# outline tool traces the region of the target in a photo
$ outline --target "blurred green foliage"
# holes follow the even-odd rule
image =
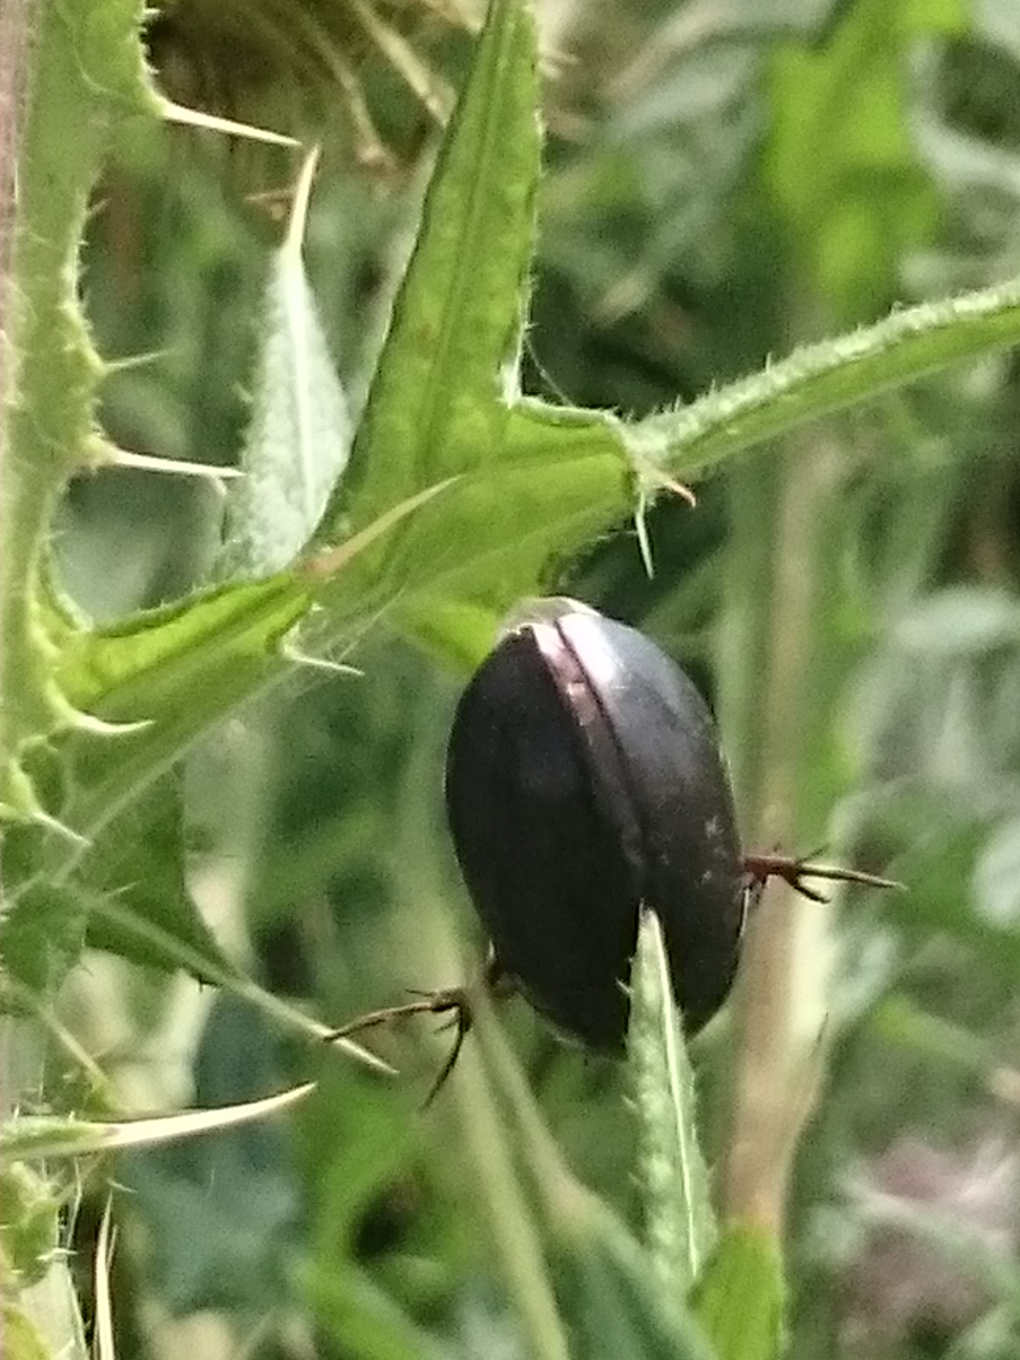
[[[829,1000],[830,1072],[796,1164],[787,1236],[790,1354],[801,1360],[972,1360],[1016,1355],[1020,1337],[1020,1079],[1012,1066],[1020,1031],[1020,559],[1016,360],[1005,354],[951,372],[727,466],[698,486],[698,511],[665,499],[649,515],[656,577],[646,578],[631,524],[558,567],[563,588],[653,633],[712,694],[732,763],[748,840],[768,831],[778,752],[795,808],[782,830],[794,851],[825,841],[871,865],[893,865],[908,894],[849,898],[834,928],[840,956]],[[728,4],[609,1],[557,11],[538,263],[524,374],[527,390],[637,415],[691,397],[826,333],[875,319],[895,305],[997,281],[1020,264],[1020,24],[1013,4],[956,0],[734,0]],[[235,1132],[123,1164],[118,1175],[131,1189],[114,1305],[126,1355],[178,1355],[200,1310],[220,1316],[203,1356],[526,1356],[450,1099],[416,1113],[438,1055],[419,1027],[378,1036],[403,1079],[387,1083],[280,1038],[236,1004],[96,956],[69,988],[65,1017],[131,1102],[223,1104],[321,1072],[321,1090],[288,1127]],[[437,817],[442,738],[458,680],[378,626],[347,657],[363,676],[300,675],[219,732],[186,768],[190,886],[229,947],[248,954],[266,986],[337,1022],[450,979],[440,937],[452,918],[471,967],[482,953]],[[211,134],[143,128],[119,140],[86,241],[88,309],[102,354],[132,360],[104,384],[102,422],[116,444],[221,466],[234,461],[246,421],[260,299],[280,228],[256,196],[290,182],[285,152],[236,150]],[[414,223],[435,123],[350,7],[178,0],[152,25],[152,55],[170,95],[324,143],[305,249],[324,330],[353,405],[360,406]],[[179,596],[209,569],[221,506],[209,486],[125,471],[76,480],[62,512],[58,544],[62,576],[78,604],[97,619]],[[506,1028],[572,1171],[634,1223],[634,1133],[617,1067],[567,1048],[518,1002],[507,1003]],[[471,46],[440,5],[397,5],[384,18],[442,83],[460,84]],[[734,1068],[724,1020],[696,1046],[710,1162],[723,1154]],[[776,700],[776,654],[794,656],[793,684]]]

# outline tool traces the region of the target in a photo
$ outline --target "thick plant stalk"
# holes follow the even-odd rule
[[[737,1060],[730,1143],[723,1188],[725,1220],[752,1224],[778,1243],[781,1237],[788,1177],[796,1140],[812,1105],[827,978],[824,915],[816,904],[805,902],[784,884],[769,890],[748,933],[738,994],[740,1045]],[[823,527],[838,464],[817,436],[800,439],[787,453],[781,467],[775,521],[775,554],[770,606],[765,611],[767,635],[763,651],[764,689],[757,687],[764,713],[754,793],[755,843],[792,845],[798,836],[798,776],[807,740],[805,717],[812,672],[812,628],[820,553],[828,550]]]
[[[6,543],[13,532],[15,474],[10,415],[16,377],[17,339],[15,324],[17,289],[14,269],[18,220],[17,216],[19,171],[26,122],[30,56],[38,5],[37,0],[0,0],[0,544]],[[7,648],[7,621],[15,608],[15,581],[0,571],[0,733],[4,731],[3,714],[6,706],[5,679],[9,672],[3,653]],[[0,771],[8,756],[0,739]],[[2,1097],[3,1075],[0,1071],[0,1093]]]
[[[69,475],[86,464],[99,365],[77,299],[77,260],[88,204],[111,124],[118,115],[144,108],[147,96],[137,29],[141,7],[132,0],[112,0],[102,5],[86,0],[0,0],[0,815],[6,819],[44,818],[22,764],[23,749],[31,741],[78,718],[52,681],[46,635],[40,620],[40,579],[53,509]],[[10,1248],[0,1258],[0,1354],[85,1357],[87,1350],[72,1281],[64,1257],[55,1255],[41,1277]],[[0,1114],[6,1115],[38,1092],[37,1039],[30,1021],[3,1018],[0,1039]],[[11,908],[11,885],[0,882],[0,917]]]
[[[7,414],[13,381],[15,349],[11,332],[15,284],[13,276],[18,180],[17,168],[24,127],[31,28],[37,0],[0,0],[0,544],[4,541],[6,528],[13,508],[4,490],[10,485],[8,462],[11,456]],[[10,1107],[11,1096],[5,1062],[9,1046],[8,1035],[0,1036],[0,1118]],[[4,707],[3,679],[5,668],[0,658],[0,712]],[[7,612],[0,597],[0,619]],[[3,887],[0,880],[0,912]],[[5,644],[0,631],[0,649]]]
[[[0,488],[8,484],[2,471],[10,453],[6,414],[13,376],[14,349],[10,333],[14,284],[12,273],[16,224],[18,156],[23,132],[31,27],[36,4],[33,0],[0,0]],[[7,1118],[16,1107],[23,1085],[29,1056],[22,1038],[22,1026],[11,1018],[0,1016],[0,1120]],[[7,1301],[5,1286],[0,1278],[0,1354],[7,1354]],[[11,506],[0,493],[0,543]],[[4,912],[3,885],[0,880],[0,913]],[[0,663],[0,682],[5,669]],[[0,708],[4,699],[0,688]]]
[[[5,403],[11,368],[8,333],[11,299],[11,265],[13,250],[17,182],[16,167],[24,113],[24,92],[31,21],[38,0],[3,0],[0,4],[0,408]],[[0,460],[3,456],[3,427],[0,423]]]
[[[514,1163],[508,1131],[500,1117],[494,1092],[473,1044],[468,1046],[458,1062],[458,1070],[451,1084],[465,1160],[482,1205],[530,1355],[539,1360],[567,1360],[569,1352],[537,1226]],[[430,787],[437,767],[441,766],[449,709],[438,686],[423,695],[414,762],[409,769],[404,807],[400,820],[404,836],[400,864],[413,867],[406,883],[398,886],[414,910],[414,945],[421,958],[421,967],[434,977],[455,977],[463,966],[443,903],[443,875],[438,869],[435,847],[441,843],[434,821],[435,803],[421,793]]]

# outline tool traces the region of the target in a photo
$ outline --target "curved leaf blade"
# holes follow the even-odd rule
[[[990,288],[898,310],[877,323],[802,348],[753,375],[706,394],[685,407],[652,416],[624,427],[625,440],[637,453],[679,475],[690,476],[706,471],[735,453],[786,434],[806,424],[884,394],[956,364],[1020,342],[1020,278]]]
[[[315,1089],[315,1083],[306,1083],[286,1091],[257,1100],[215,1109],[189,1110],[172,1114],[117,1121],[90,1121],[44,1116],[15,1119],[0,1129],[0,1157],[24,1161],[70,1158],[98,1154],[124,1148],[153,1146],[258,1120],[278,1112],[303,1099]]]
[[[303,265],[301,246],[317,152],[311,153],[302,168],[287,236],[272,258],[265,294],[263,331],[253,387],[251,416],[240,461],[245,477],[231,486],[227,497],[225,544],[216,571],[222,577],[249,577],[281,570],[305,547],[346,464],[353,430],[346,395],[337,375]]]
[[[699,1147],[695,1117],[696,1097],[693,1071],[686,1052],[659,921],[654,912],[642,910],[631,982],[632,994],[628,1047],[629,1066],[639,1127],[638,1178],[644,1205],[645,1237],[657,1272],[669,1298],[681,1299],[699,1275],[717,1237],[710,1197],[708,1172]]]
[[[348,482],[328,510],[319,536],[342,538],[341,513],[355,528],[367,524],[394,503],[443,478],[493,460],[498,454],[511,400],[517,393],[516,369],[534,235],[534,198],[539,172],[540,135],[535,112],[538,101],[536,42],[531,14],[521,0],[492,0],[467,87],[459,102],[427,193],[417,242],[394,305],[391,322],[352,451]]]

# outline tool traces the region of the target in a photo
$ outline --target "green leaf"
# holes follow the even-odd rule
[[[344,483],[332,500],[318,537],[332,541],[376,518],[388,506],[453,474],[462,474],[456,490],[418,517],[323,596],[337,622],[368,597],[376,611],[392,604],[404,628],[459,658],[476,659],[488,642],[497,617],[521,594],[532,593],[557,554],[566,555],[628,510],[629,467],[615,422],[597,412],[562,410],[520,398],[517,369],[528,294],[540,149],[535,39],[530,11],[518,0],[493,0],[467,87],[457,109],[426,198],[418,240],[394,308]]]
[[[50,997],[77,960],[83,946],[87,914],[78,894],[69,885],[50,882],[37,871],[46,851],[46,831],[37,824],[20,823],[6,829],[1,846],[6,898],[4,910],[0,918],[0,955],[5,973],[39,999]],[[12,1010],[20,1009],[16,998],[0,985],[0,1007]]]
[[[153,1146],[261,1119],[303,1099],[315,1089],[315,1083],[307,1083],[266,1098],[215,1109],[195,1110],[128,1120],[102,1122],[44,1116],[15,1118],[0,1127],[0,1154],[3,1158],[30,1161],[73,1158],[127,1148]]]
[[[317,596],[329,611],[320,622],[327,639],[348,634],[354,620],[386,612],[405,630],[464,668],[474,666],[489,647],[498,622],[514,602],[551,584],[561,560],[627,512],[629,476],[608,422],[586,413],[556,411],[533,405],[513,413],[500,463],[464,474],[454,486],[377,549],[353,564],[351,570],[326,583]]]
[[[895,311],[880,322],[800,349],[760,372],[727,385],[673,411],[657,414],[623,428],[628,443],[649,461],[680,476],[694,476],[742,450],[787,434],[806,424],[944,369],[1020,341],[1020,280],[1013,280],[992,287]]]
[[[170,957],[147,936],[123,929],[100,909],[104,900],[115,899],[123,910],[158,927],[197,956],[208,960],[216,974],[233,969],[198,911],[186,885],[184,870],[184,832],[181,794],[176,777],[170,773],[144,791],[98,839],[87,854],[75,878],[85,904],[96,906],[87,921],[87,944],[110,951],[144,965],[177,970],[180,960]],[[211,974],[198,973],[200,980],[213,981]]]
[[[780,210],[792,228],[815,285],[841,318],[854,318],[886,303],[895,283],[895,272],[911,249],[928,246],[940,208],[927,173],[918,160],[910,118],[910,47],[921,34],[960,35],[967,26],[966,6],[959,0],[917,6],[909,0],[857,0],[846,6],[824,42],[790,41],[779,44],[771,62],[770,108],[773,116],[766,156],[766,176]]]
[[[423,537],[419,548],[423,569],[416,577],[416,590],[398,607],[414,634],[466,667],[473,667],[491,644],[494,626],[520,597],[551,587],[568,558],[630,512],[633,478],[616,422],[607,415],[521,399],[510,414],[499,462],[468,475],[429,522],[414,527]],[[431,543],[423,541],[431,529]]]
[[[637,1176],[644,1207],[645,1239],[666,1296],[682,1299],[699,1275],[716,1239],[716,1225],[710,1200],[709,1177],[697,1139],[694,1074],[689,1061],[673,993],[660,924],[653,911],[642,910],[631,983],[632,995],[628,1042],[628,1063],[639,1127]]]
[[[220,586],[166,607],[137,614],[105,628],[73,636],[65,643],[57,671],[62,687],[79,708],[98,715],[103,724],[78,723],[59,744],[71,797],[54,814],[77,837],[94,838],[119,811],[153,779],[180,757],[195,738],[245,700],[285,674],[289,665],[284,640],[310,608],[314,597],[396,525],[448,489],[443,482],[391,507],[379,519],[299,572],[284,572],[257,582]],[[67,858],[56,848],[50,877],[66,868]],[[109,723],[124,725],[111,732]]]
[[[81,835],[93,838],[148,783],[177,759],[197,735],[286,670],[281,642],[310,606],[310,596],[300,580],[283,573],[252,584],[222,586],[178,604],[136,615],[109,627],[78,635],[63,648],[58,674],[63,689],[78,707],[112,723],[139,724],[115,734],[84,728],[63,737],[59,748],[69,764],[71,796],[59,812],[62,821]]]
[[[9,1301],[1,1301],[0,1306],[0,1330],[4,1343],[4,1354],[7,1360],[53,1360],[52,1353],[25,1312],[14,1303]]]
[[[257,673],[265,669],[275,644],[300,619],[310,603],[307,591],[293,575],[282,573],[256,583],[219,586],[170,605],[135,614],[113,624],[75,635],[63,648],[57,674],[62,689],[80,709],[99,715],[107,722],[129,724],[150,719],[186,695],[198,700],[201,689],[233,688],[228,677],[251,666]],[[215,687],[208,684],[211,665],[217,663]],[[238,683],[241,693],[247,692],[251,678]]]
[[[591,1195],[586,1212],[578,1216],[573,1233],[563,1241],[555,1262],[564,1299],[563,1312],[571,1330],[572,1354],[587,1360],[611,1360],[622,1355],[640,1360],[715,1360],[715,1353],[695,1319],[682,1303],[666,1299],[648,1257],[613,1214]]]
[[[534,236],[534,198],[539,172],[540,135],[535,112],[538,102],[535,36],[531,14],[521,0],[492,0],[467,87],[460,99],[427,193],[415,249],[394,305],[391,324],[375,373],[352,453],[347,484],[332,502],[321,532],[328,538],[343,538],[343,516],[356,525],[368,524],[393,503],[450,474],[497,461],[510,406],[517,393],[516,371]]]
[[[50,997],[77,961],[84,943],[86,924],[86,912],[77,893],[72,888],[35,884],[16,894],[0,920],[0,958],[7,973],[37,997]],[[0,987],[0,1008],[17,1008]]]
[[[16,1012],[49,999],[79,957],[87,934],[88,942],[142,964],[166,970],[184,969],[199,980],[219,986],[253,1006],[276,1023],[320,1042],[330,1036],[331,1028],[259,986],[226,958],[189,896],[183,874],[181,813],[174,783],[168,778],[130,804],[123,815],[106,827],[93,845],[82,848],[59,883],[38,870],[46,860],[45,829],[36,824],[18,824],[6,830],[3,846],[7,883],[20,882],[0,920],[0,953],[6,973],[21,986],[0,988],[0,1005]],[[376,1071],[392,1075],[390,1066],[348,1038],[336,1042],[346,1054]]]
[[[68,4],[42,6],[30,33],[31,81],[25,79],[10,129],[20,139],[7,150],[17,163],[17,230],[11,234],[12,249],[5,259],[5,376],[4,403],[0,409],[0,711],[0,813],[19,818],[38,812],[38,798],[20,763],[26,743],[75,716],[49,677],[49,655],[34,603],[53,507],[69,475],[86,463],[101,364],[92,347],[78,297],[77,263],[90,195],[113,122],[124,115],[154,110],[139,35],[142,6],[137,0],[120,0],[97,7],[88,0],[70,0]]]
[[[370,1272],[353,1261],[346,1262],[343,1271],[323,1269],[316,1258],[302,1264],[298,1277],[319,1324],[333,1336],[342,1339],[344,1352],[355,1360],[439,1360],[441,1350],[422,1328],[418,1327],[390,1290],[381,1287]]]
[[[51,1265],[59,1244],[59,1219],[61,1204],[50,1183],[21,1162],[9,1162],[0,1167],[0,1279],[7,1285],[14,1283],[20,1285],[32,1283],[42,1278]],[[6,1278],[8,1270],[14,1273],[14,1281]]]
[[[649,1252],[645,1250],[611,1208],[577,1181],[565,1164],[516,1059],[484,1002],[480,1001],[474,1031],[483,1061],[480,1066],[464,1063],[471,1086],[463,1098],[470,1111],[469,1125],[477,1135],[479,1122],[496,1114],[494,1096],[501,1101],[501,1118],[486,1130],[484,1162],[486,1185],[516,1251],[526,1248],[527,1265],[541,1273],[547,1260],[556,1283],[557,1330],[569,1329],[570,1355],[592,1360],[621,1356],[657,1360],[713,1360],[713,1352],[688,1308],[682,1291],[666,1288]],[[506,1159],[513,1150],[530,1184],[535,1212],[523,1199]],[[561,1355],[554,1339],[542,1354]],[[542,1231],[535,1245],[535,1229]]]
[[[750,1225],[733,1224],[726,1229],[691,1297],[693,1309],[713,1344],[719,1360],[778,1360],[783,1348],[783,1307],[784,1291],[781,1267],[772,1238]]]
[[[352,431],[346,396],[335,371],[303,265],[301,247],[310,188],[317,155],[307,157],[299,182],[286,238],[272,259],[264,304],[265,315],[253,389],[251,417],[240,462],[245,477],[231,485],[227,498],[225,544],[216,573],[222,577],[263,575],[283,569],[306,546],[347,461]]]
[[[57,8],[56,23],[63,30],[69,53],[86,93],[108,116],[126,117],[155,114],[161,105],[152,86],[149,68],[141,36],[146,17],[144,0],[73,0]]]

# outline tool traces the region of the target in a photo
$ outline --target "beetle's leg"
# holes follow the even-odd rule
[[[420,1108],[424,1110],[429,1107],[453,1070],[459,1057],[464,1040],[472,1025],[473,1017],[466,992],[456,1009],[454,1020],[456,1031],[452,1047],[444,1063],[433,1082]]]
[[[440,1014],[467,1006],[466,994],[463,988],[438,989],[433,992],[411,992],[418,999],[397,1005],[365,1013],[324,1035],[324,1042],[330,1043],[369,1028],[394,1022],[411,1015],[422,1014]]]
[[[330,1043],[367,1029],[395,1022],[412,1015],[453,1013],[449,1022],[456,1030],[452,1048],[422,1104],[422,1109],[430,1105],[452,1071],[459,1056],[465,1037],[472,1027],[473,1015],[469,989],[464,986],[430,991],[408,989],[414,1000],[363,1014],[323,1036],[325,1042]],[[513,977],[504,970],[497,957],[494,949],[490,944],[481,983],[492,997],[498,998],[513,994],[517,985]]]
[[[430,1104],[452,1071],[472,1022],[472,1013],[467,989],[460,987],[418,993],[415,1000],[363,1014],[324,1036],[324,1042],[330,1043],[367,1029],[395,1022],[412,1015],[453,1013],[457,1032],[451,1052],[445,1061],[424,1102],[422,1108]]]
[[[756,914],[761,902],[764,892],[766,880],[749,874],[745,886],[743,898],[743,911],[739,928],[738,939],[742,939],[750,919]]]
[[[820,891],[805,884],[804,878],[815,878],[830,881],[847,882],[885,889],[902,889],[904,885],[888,878],[849,868],[816,864],[808,857],[793,857],[775,854],[744,856],[743,867],[752,888],[764,885],[770,877],[778,877],[802,895],[816,902],[824,902],[828,900]]]

